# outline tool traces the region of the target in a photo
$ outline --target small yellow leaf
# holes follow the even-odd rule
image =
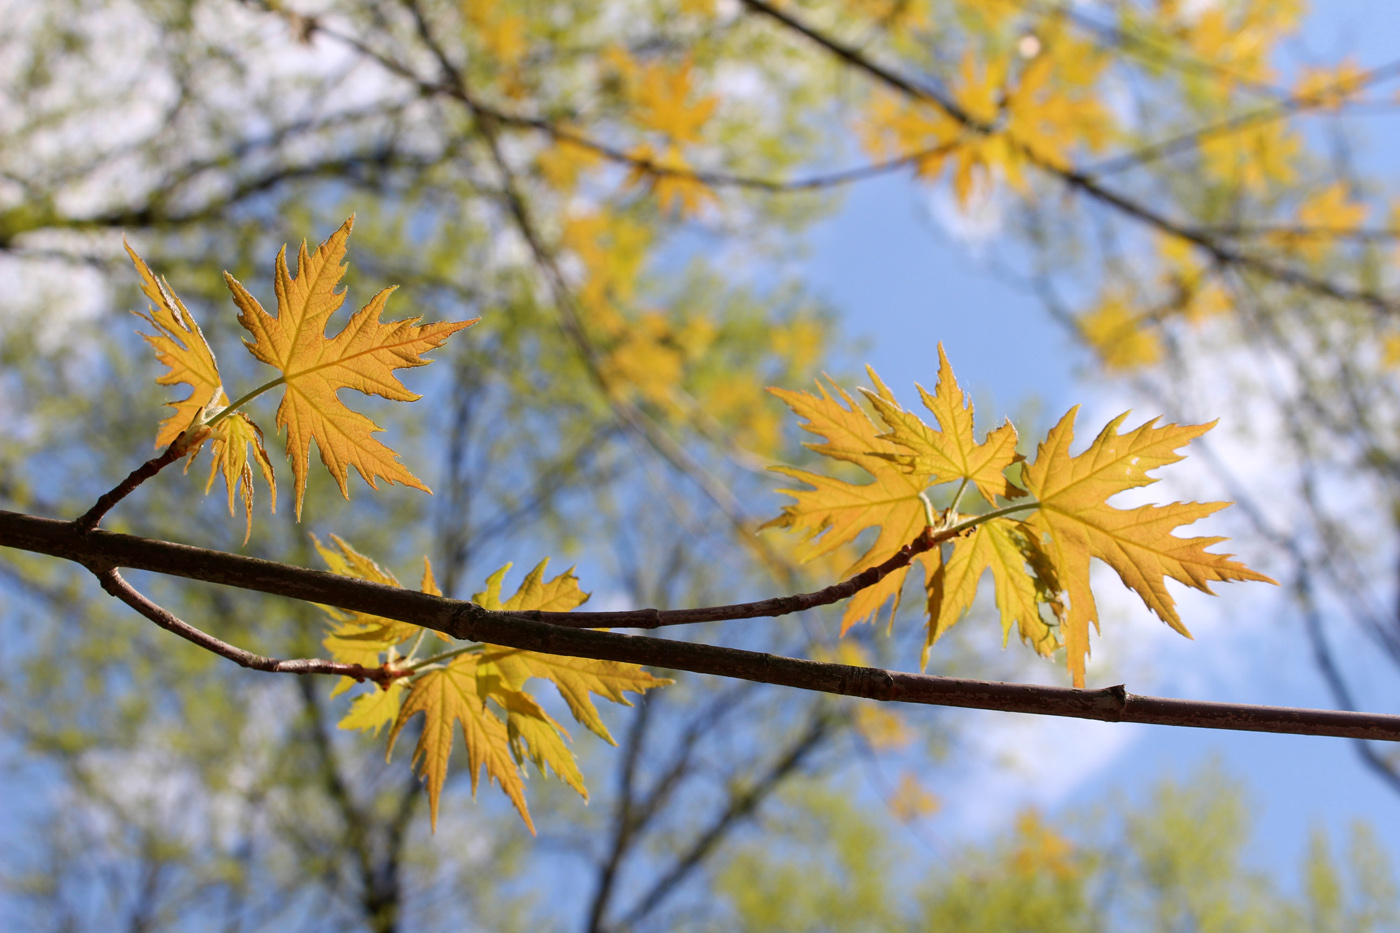
[[[1354,57],[1349,56],[1333,67],[1302,67],[1295,85],[1294,96],[1299,100],[1308,104],[1335,111],[1364,89],[1367,72]]]
[[[348,713],[338,722],[338,729],[366,731],[377,737],[383,727],[393,724],[397,719],[403,698],[404,684],[400,679],[390,683],[387,689],[376,689],[355,698]]]
[[[217,475],[222,472],[227,488],[229,513],[234,514],[235,492],[241,492],[244,501],[246,525],[244,544],[250,538],[253,495],[253,473],[248,458],[248,447],[252,446],[254,456],[270,489],[271,509],[275,514],[276,482],[271,463],[263,443],[263,436],[260,428],[243,412],[236,411],[212,426],[210,471],[205,492],[209,492]]]
[[[324,335],[329,318],[342,305],[345,295],[335,290],[344,274],[345,245],[353,224],[352,216],[312,254],[301,243],[296,277],[289,274],[284,247],[276,259],[277,316],[269,315],[237,279],[225,272],[226,282],[240,310],[239,321],[256,339],[245,343],[256,358],[280,370],[286,389],[277,412],[277,428],[287,430],[287,451],[294,472],[296,515],[300,520],[312,439],[316,441],[321,459],[348,500],[347,473],[352,465],[374,489],[378,478],[428,491],[426,486],[398,462],[396,454],[371,436],[382,429],[368,418],[347,408],[336,395],[339,389],[348,388],[398,401],[413,401],[420,397],[406,389],[393,374],[393,370],[427,364],[420,354],[441,346],[450,335],[477,321],[418,325],[419,318],[387,323],[380,320],[391,289],[382,290],[331,339]]]
[[[476,671],[477,655],[468,654],[457,657],[445,667],[429,671],[414,680],[389,734],[389,752],[408,719],[419,713],[424,714],[424,722],[412,759],[424,778],[429,798],[431,824],[435,831],[441,792],[446,776],[457,724],[461,723],[474,797],[478,786],[480,771],[484,766],[489,779],[497,782],[516,807],[533,835],[535,830],[525,801],[523,779],[512,756],[509,733],[505,724],[485,706],[485,699],[478,691]]]
[[[636,107],[632,115],[643,127],[659,132],[675,143],[699,142],[701,128],[711,118],[719,99],[711,94],[690,103],[692,63],[685,59],[676,68],[661,64],[643,66],[637,76],[637,86],[633,93]]]
[[[1324,255],[1345,235],[1360,228],[1368,211],[1366,204],[1353,200],[1346,186],[1338,181],[1310,195],[1298,209],[1297,222],[1299,227],[1306,231],[1310,231],[1310,235],[1293,238],[1286,232],[1278,236],[1284,245],[1296,249],[1312,260]]]
[[[1097,352],[1105,367],[1110,370],[1124,371],[1154,364],[1160,361],[1164,353],[1161,341],[1153,322],[1143,317],[1135,308],[1132,301],[1119,290],[1111,290],[1100,297],[1097,306],[1077,318],[1076,323],[1082,336]]]
[[[1382,364],[1388,368],[1400,367],[1400,335],[1390,334],[1384,337],[1382,345]]]
[[[155,381],[162,386],[188,384],[193,391],[185,399],[166,403],[176,411],[161,424],[155,443],[156,447],[165,447],[172,442],[222,394],[222,384],[216,360],[198,325],[164,278],[158,278],[124,239],[124,246],[141,279],[143,292],[153,304],[150,315],[132,312],[159,330],[157,334],[141,335],[155,350],[159,362],[170,370]]]
[[[888,801],[888,806],[897,820],[904,823],[911,823],[937,813],[941,806],[938,796],[925,788],[913,772],[906,770],[901,775],[898,785]]]

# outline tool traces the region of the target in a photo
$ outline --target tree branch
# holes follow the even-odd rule
[[[190,447],[182,433],[161,455],[147,461],[134,470],[115,487],[102,495],[90,509],[81,516],[74,520],[73,524],[80,531],[86,532],[94,530],[104,515],[120,501],[132,492],[144,481],[153,477],[165,467],[179,459],[189,451]]]
[[[752,816],[758,806],[780,786],[786,777],[798,768],[829,731],[831,725],[829,713],[818,711],[802,733],[768,770],[765,774],[749,787],[732,789],[725,807],[663,876],[655,881],[648,891],[617,926],[617,930],[625,930],[636,925],[672,894],[721,842],[734,824]]]
[[[1283,284],[1294,286],[1324,297],[1366,305],[1380,312],[1391,313],[1397,309],[1395,303],[1377,292],[1362,288],[1353,288],[1317,277],[1306,271],[1232,248],[1201,231],[1176,221],[1129,197],[1106,188],[1088,171],[1052,164],[1023,143],[1009,137],[1017,152],[1030,164],[1078,191],[1126,216],[1169,235],[1189,242],[1210,254],[1217,262],[1256,272]],[[907,96],[931,104],[968,130],[984,134],[995,133],[996,128],[977,119],[946,95],[921,85],[874,61],[859,50],[844,45],[762,0],[740,0],[748,9],[771,19],[819,46],[833,56]]]
[[[561,626],[511,613],[490,611],[471,603],[240,555],[103,531],[81,532],[70,523],[0,510],[0,545],[70,559],[95,569],[129,567],[315,602],[420,625],[458,638],[557,655],[627,662],[834,694],[888,701],[1112,721],[1400,741],[1400,715],[1232,704],[1131,695],[1122,685],[1093,690],[949,678],[799,659],[737,649]],[[235,654],[224,656],[255,669],[321,673],[313,661],[280,661],[255,656],[198,633]],[[384,673],[362,668],[366,678]]]
[[[609,161],[635,169],[655,177],[674,177],[692,180],[710,187],[750,189],[776,194],[819,190],[841,186],[895,171],[951,152],[958,144],[947,143],[900,155],[893,158],[794,179],[763,178],[729,172],[679,168],[662,164],[652,159],[635,155],[545,119],[506,111],[486,103],[462,88],[457,80],[437,83],[422,78],[405,65],[377,51],[353,36],[325,26],[318,26],[317,31],[346,45],[414,85],[419,93],[432,96],[445,95],[465,105],[469,110],[502,126],[543,133],[557,142],[564,142],[593,153]],[[441,63],[443,58],[433,46],[429,46]],[[426,19],[417,18],[426,27]]]
[[[368,668],[358,664],[348,664],[321,659],[297,659],[287,660],[257,655],[222,641],[183,621],[146,597],[126,582],[114,568],[91,567],[104,590],[164,629],[243,667],[266,672],[304,674],[329,674],[351,677],[358,681],[368,679],[384,686],[401,676],[388,667]]]

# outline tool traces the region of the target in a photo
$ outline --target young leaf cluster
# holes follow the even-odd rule
[[[285,389],[276,414],[276,427],[287,432],[286,449],[294,477],[296,517],[300,520],[312,440],[346,499],[348,470],[352,465],[374,489],[378,478],[430,491],[398,461],[396,453],[371,436],[382,428],[342,403],[336,393],[344,387],[398,401],[418,400],[392,373],[397,369],[427,365],[422,354],[442,345],[449,336],[477,321],[419,324],[419,318],[393,322],[380,320],[392,288],[381,290],[332,337],[325,336],[329,319],[344,302],[345,292],[336,290],[345,272],[346,244],[354,222],[353,215],[311,254],[302,242],[295,276],[288,270],[285,245],[275,259],[276,314],[269,314],[239,281],[226,272],[224,278],[240,311],[239,321],[254,339],[243,342],[250,353],[282,374],[229,403],[212,349],[185,306],[163,278],[158,278],[128,244],[127,249],[141,277],[143,291],[154,305],[149,315],[137,313],[158,331],[144,336],[169,371],[156,380],[161,385],[189,384],[190,396],[168,404],[176,410],[160,427],[155,445],[179,444],[178,452],[192,459],[207,439],[213,441],[209,489],[218,471],[226,477],[231,515],[236,492],[243,496],[248,532],[251,528],[253,476],[248,456],[249,444],[271,491],[275,511],[275,476],[263,443],[263,431],[242,408],[260,394],[280,387]]]
[[[1155,482],[1149,471],[1182,460],[1177,450],[1214,425],[1158,425],[1155,419],[1120,434],[1127,412],[1110,421],[1085,452],[1071,456],[1077,407],[1070,410],[1039,445],[1033,462],[1018,454],[1015,428],[1007,421],[977,442],[973,430],[973,407],[958,384],[941,344],[939,380],[934,393],[918,390],[937,427],[902,407],[872,369],[868,372],[876,388],[861,390],[885,430],[839,385],[819,386],[819,395],[771,388],[826,443],[806,445],[823,456],[857,465],[873,479],[862,484],[782,465],[773,469],[810,486],[782,490],[796,500],[768,525],[788,528],[805,536],[801,557],[811,559],[850,544],[867,528],[879,528],[875,541],[850,568],[852,574],[887,561],[929,527],[949,542],[917,555],[925,574],[927,633],[921,665],[927,663],[929,649],[973,604],[981,578],[990,569],[1005,641],[1014,627],[1024,642],[1046,657],[1063,645],[1074,685],[1083,687],[1090,628],[1100,620],[1090,585],[1090,557],[1104,561],[1167,625],[1189,637],[1165,584],[1167,577],[1208,593],[1210,581],[1244,580],[1273,581],[1208,548],[1222,537],[1178,538],[1172,531],[1221,509],[1228,503],[1178,503],[1121,510],[1107,503],[1114,494]],[[892,600],[896,611],[907,573],[906,565],[856,596],[845,611],[843,631]],[[949,506],[936,515],[925,490],[955,484]],[[972,489],[986,509],[963,512]]]
[[[457,727],[461,726],[474,796],[482,768],[510,799],[533,834],[535,828],[525,801],[525,762],[532,762],[543,776],[547,768],[587,800],[587,790],[564,727],[549,715],[524,685],[532,678],[553,682],[579,724],[615,745],[590,695],[630,706],[624,692],[640,693],[672,682],[652,675],[633,664],[558,656],[486,644],[457,645],[422,658],[418,656],[428,635],[450,643],[449,637],[408,623],[325,607],[330,630],[323,643],[335,661],[381,667],[403,674],[384,687],[371,686],[354,699],[339,728],[377,733],[389,725],[388,753],[409,720],[421,712],[424,722],[412,757],[425,781],[434,828]],[[472,600],[489,610],[566,612],[588,600],[571,569],[546,581],[547,558],[532,569],[513,596],[502,601],[501,585],[510,563],[496,571]],[[397,587],[397,579],[340,538],[332,536],[334,549],[315,541],[317,549],[332,572]],[[426,557],[420,591],[440,596]],[[348,689],[354,682],[343,677],[334,694]]]

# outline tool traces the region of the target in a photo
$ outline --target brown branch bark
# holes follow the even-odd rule
[[[322,659],[279,659],[255,654],[227,643],[183,621],[136,590],[113,568],[90,567],[104,590],[162,628],[245,668],[272,673],[323,674],[346,676],[361,681],[368,679],[385,686],[402,675],[387,667],[368,668],[358,664],[348,664]]]
[[[551,654],[628,662],[834,694],[896,702],[983,709],[1110,721],[1400,741],[1400,715],[1194,701],[1130,695],[1122,685],[1091,690],[949,678],[791,658],[724,647],[560,626],[510,613],[489,611],[475,604],[240,555],[102,531],[80,532],[73,524],[0,510],[0,545],[72,560],[94,568],[130,567],[362,611],[430,628],[459,638]]]
[[[115,487],[102,495],[90,509],[81,516],[74,520],[74,526],[79,530],[84,532],[93,530],[108,511],[145,481],[153,477],[165,467],[176,461],[189,451],[189,445],[181,443],[183,436],[178,438],[161,454],[147,461],[134,470]]]

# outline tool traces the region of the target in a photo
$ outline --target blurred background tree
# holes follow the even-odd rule
[[[239,337],[219,272],[262,283],[278,246],[357,214],[352,290],[400,284],[399,310],[440,320],[484,318],[410,384],[430,400],[382,422],[437,495],[395,489],[348,505],[313,480],[302,527],[283,510],[257,522],[246,552],[315,566],[306,531],[335,531],[404,575],[426,552],[447,595],[467,597],[504,561],[574,561],[596,608],[726,602],[832,580],[859,552],[797,567],[783,538],[755,531],[778,507],[766,466],[806,456],[762,385],[804,386],[820,370],[855,369],[848,324],[798,276],[805,234],[863,179],[894,174],[947,197],[968,225],[995,220],[992,259],[1099,361],[1098,373],[1182,421],[1229,416],[1201,496],[1241,502],[1238,550],[1289,586],[1300,632],[1339,706],[1376,705],[1338,644],[1359,632],[1380,658],[1400,665],[1394,577],[1400,446],[1395,417],[1395,195],[1362,149],[1360,116],[1391,112],[1400,65],[1289,57],[1304,11],[1296,4],[917,0],[579,2],[8,0],[0,5],[0,389],[0,507],[62,517],[74,516],[145,454],[164,398],[127,310],[144,306],[120,244],[123,232],[193,307],[217,351]],[[890,838],[934,809],[938,769],[966,749],[957,715],[918,716],[691,676],[610,720],[620,748],[577,742],[594,795],[588,809],[549,781],[532,788],[541,838],[529,843],[494,792],[471,804],[458,767],[437,835],[427,834],[417,779],[335,725],[344,710],[327,685],[245,673],[165,637],[50,561],[7,552],[1,565],[9,672],[0,684],[9,824],[3,864],[8,913],[34,929],[632,929],[872,926],[1274,928],[1303,916],[1316,929],[1394,925],[1387,868],[1368,842],[1343,870],[1319,841],[1301,895],[1285,895],[1241,866],[1241,795],[1204,776],[1109,817],[1099,837],[1027,814],[1005,841],[973,852],[907,903],[889,894]],[[276,654],[315,654],[324,626],[312,608],[155,580],[161,601],[224,637]],[[230,550],[242,531],[194,476],[144,486],[108,527]],[[838,612],[780,624],[727,623],[724,642],[795,655],[839,651],[910,666],[922,635],[897,620],[891,640],[862,625],[837,644]],[[1025,666],[961,626],[934,653],[930,670],[991,677],[1025,677]],[[1358,746],[1369,767],[1400,790],[1400,765],[1381,748]]]

